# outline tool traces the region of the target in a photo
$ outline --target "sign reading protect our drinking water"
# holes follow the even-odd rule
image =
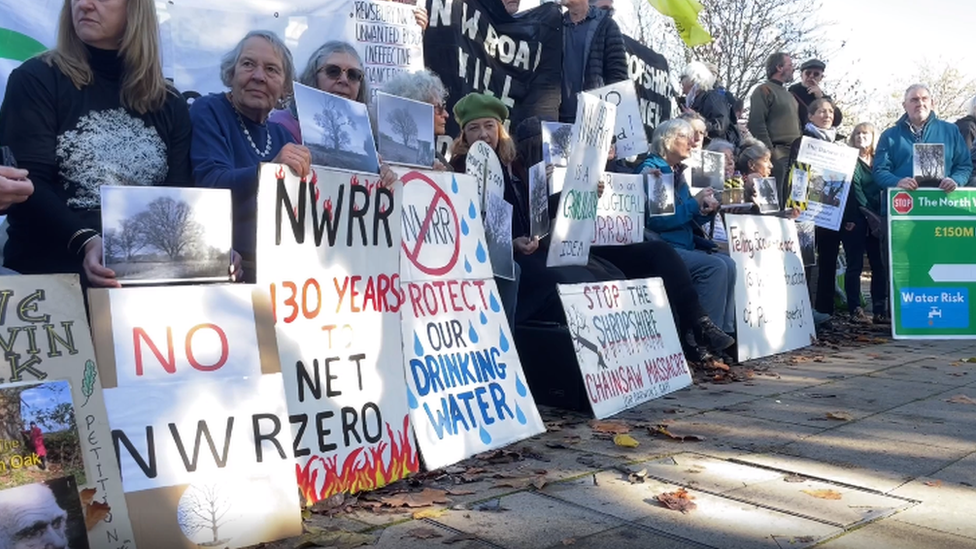
[[[976,338],[976,327],[972,297],[976,295],[976,189],[960,189],[948,194],[938,189],[911,191],[891,189],[888,195],[889,242],[893,337],[900,339],[953,339]]]

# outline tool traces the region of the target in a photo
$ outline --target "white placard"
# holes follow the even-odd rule
[[[546,163],[542,161],[529,168],[529,197],[528,201],[530,222],[530,237],[543,237],[549,233],[550,223],[549,208],[549,197],[548,182],[546,170]]]
[[[814,342],[816,335],[796,224],[791,220],[769,216],[725,215],[729,254],[735,261],[737,268],[735,295],[738,351],[740,361],[767,356],[809,346]]]
[[[605,184],[604,191],[598,202],[592,246],[625,245],[644,241],[644,221],[646,198],[644,176],[637,174],[623,174],[605,173],[603,177]]]
[[[797,163],[808,164],[832,171],[849,174],[853,174],[859,154],[858,149],[838,143],[834,143],[809,137],[803,135],[797,157]]]
[[[504,175],[503,168],[494,150],[484,141],[477,141],[470,147],[466,157],[466,174],[475,178],[478,184],[478,197],[481,211],[485,213],[487,205],[486,189],[498,196],[504,196]]]
[[[817,226],[835,231],[839,230],[843,220],[844,212],[851,188],[851,175],[811,166],[807,173],[808,187],[806,208],[797,220],[801,222],[811,221]]]
[[[633,81],[628,79],[614,84],[590,90],[585,92],[608,102],[616,107],[616,121],[614,129],[616,157],[623,158],[634,156],[647,152],[649,147],[647,136],[642,120],[639,103]]]
[[[658,278],[569,285],[557,285],[591,407],[596,418],[603,418],[690,385],[692,380],[680,343],[662,280]]]

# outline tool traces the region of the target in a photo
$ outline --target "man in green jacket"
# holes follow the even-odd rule
[[[799,124],[798,105],[796,100],[786,87],[793,79],[794,71],[791,57],[782,51],[769,56],[766,62],[766,72],[768,80],[756,87],[751,97],[748,129],[753,136],[764,143],[770,150],[773,163],[772,174],[777,181],[781,208],[786,198],[786,176],[790,154],[790,148],[794,141],[801,136],[801,128]]]

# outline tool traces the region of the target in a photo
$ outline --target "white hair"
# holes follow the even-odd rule
[[[910,94],[916,91],[921,90],[925,90],[931,96],[931,92],[928,86],[920,83],[916,83],[908,87],[905,93],[904,97],[904,101],[907,101]]]
[[[697,85],[699,91],[702,92],[713,89],[716,81],[716,75],[703,63],[699,61],[691,61],[685,66],[680,75],[679,81],[687,79],[694,85]]]
[[[287,46],[274,32],[265,30],[255,30],[247,33],[237,44],[234,49],[222,56],[220,66],[220,75],[222,83],[228,88],[232,87],[236,66],[239,60],[246,42],[251,38],[260,37],[268,41],[276,53],[281,58],[284,75],[284,98],[277,98],[279,102],[293,94],[293,82],[295,78],[295,67],[291,53]]]
[[[694,130],[690,123],[686,120],[680,118],[676,118],[663,122],[656,127],[653,133],[650,148],[650,152],[659,156],[662,158],[666,158],[667,153],[671,148],[676,138],[683,133],[689,138],[693,134]]]
[[[40,546],[47,546],[63,548],[67,546],[66,524],[67,514],[59,505],[51,489],[44,483],[36,483],[0,491],[0,547],[16,549],[19,545],[13,543],[16,536],[26,530],[35,528],[38,522],[45,521],[50,527],[33,535],[29,541],[40,542]]]

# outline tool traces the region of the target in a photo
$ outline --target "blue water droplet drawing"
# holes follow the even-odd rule
[[[469,320],[469,339],[470,339],[472,343],[478,343],[479,339],[478,335],[474,328],[472,323]]]
[[[452,184],[451,189],[453,193],[457,194],[459,191],[458,185],[455,177],[452,176]]]
[[[478,245],[476,251],[476,258],[480,263],[484,263],[487,259],[487,254],[485,249],[481,241],[479,239]]]
[[[527,389],[525,385],[520,378],[520,377],[517,373],[516,378],[516,388],[517,394],[521,397],[527,397]]]
[[[464,262],[464,267],[466,272],[471,273],[472,271],[472,267],[467,258],[468,257],[465,257]]]
[[[516,418],[519,423],[523,425],[527,424],[527,419],[525,415],[517,403],[516,406]]]
[[[466,236],[467,235],[469,234],[469,228],[467,223],[465,219],[462,218],[461,223],[461,228],[462,234]]]
[[[416,397],[409,387],[407,389],[408,402],[408,406],[412,409],[417,409],[419,406],[419,404]]]
[[[424,349],[422,344],[416,332],[415,331],[415,336],[414,349],[416,356],[424,356]]]
[[[496,313],[500,312],[501,307],[493,292],[490,292],[490,296],[489,303],[491,310]]]
[[[482,442],[486,445],[491,444],[492,438],[485,428],[481,425],[479,428],[479,434]]]
[[[477,209],[473,201],[471,201],[468,212],[468,214],[471,219],[475,219],[476,218],[478,214]]]
[[[504,333],[503,329],[500,326],[499,331],[500,336],[499,339],[499,346],[502,352],[508,352],[510,346],[509,342]]]
[[[480,314],[480,321],[482,325],[486,325],[488,321],[488,319],[484,312],[482,311]]]

